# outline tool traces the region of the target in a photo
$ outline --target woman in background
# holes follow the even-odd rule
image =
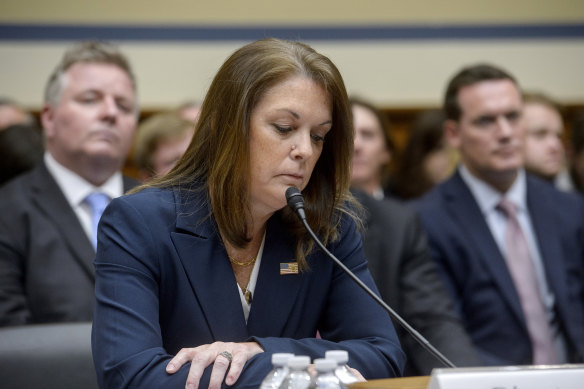
[[[353,97],[350,101],[353,116],[355,133],[354,144],[354,152],[351,173],[351,187],[360,189],[378,200],[383,199],[386,194],[384,190],[389,183],[390,175],[390,163],[395,150],[394,144],[388,119],[381,111],[372,104],[362,99]]]
[[[194,131],[194,123],[185,119],[175,112],[165,112],[156,114],[146,119],[138,127],[134,145],[133,157],[135,165],[138,170],[138,177],[142,182],[146,182],[156,177],[162,176],[169,172],[183,155],[191,141]]]

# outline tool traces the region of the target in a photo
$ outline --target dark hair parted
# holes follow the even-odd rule
[[[448,84],[445,95],[443,108],[447,119],[458,121],[461,116],[461,110],[458,99],[458,95],[461,89],[468,86],[484,81],[497,80],[510,80],[517,85],[517,82],[513,76],[504,70],[489,64],[479,64],[463,68],[453,77]]]
[[[344,83],[338,69],[328,58],[302,43],[272,39],[263,39],[244,46],[233,53],[221,67],[211,83],[203,104],[193,140],[183,157],[168,175],[152,182],[151,186],[182,188],[204,191],[209,199],[213,215],[223,237],[237,247],[244,247],[249,242],[248,227],[243,221],[247,220],[250,176],[250,150],[249,146],[250,118],[255,107],[270,88],[292,77],[299,76],[313,80],[327,91],[332,101],[332,127],[324,143],[322,153],[315,167],[309,182],[303,193],[308,221],[325,242],[335,240],[337,236],[341,213],[348,213],[357,220],[352,211],[354,202],[348,190],[350,181],[350,164],[353,147],[353,130],[351,113]],[[312,249],[312,243],[294,214],[286,206],[282,211],[282,216],[289,230],[297,239],[296,255],[301,269],[306,269],[305,257]]]

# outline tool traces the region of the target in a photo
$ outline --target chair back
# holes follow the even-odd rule
[[[91,349],[91,323],[70,323],[60,324],[32,325],[0,328],[0,387],[4,389],[40,388],[55,389],[98,389]]]

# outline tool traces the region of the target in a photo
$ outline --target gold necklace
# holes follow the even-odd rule
[[[257,257],[255,257],[250,260],[246,262],[242,262],[228,255],[228,257],[231,263],[232,263],[239,266],[248,266],[254,264],[256,261]]]

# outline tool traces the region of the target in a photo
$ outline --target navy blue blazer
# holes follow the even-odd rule
[[[457,308],[484,364],[491,365],[531,364],[532,358],[531,346],[519,300],[503,257],[472,194],[457,171],[450,179],[413,204],[419,212],[428,235],[432,256],[437,262],[456,303]],[[555,296],[555,312],[569,346],[569,362],[581,362],[584,354],[584,204],[579,197],[557,191],[551,185],[527,175],[527,204],[541,255],[548,283]]]
[[[400,376],[405,359],[389,316],[339,268],[319,250],[308,256],[310,270],[302,274],[280,275],[280,263],[294,262],[294,241],[287,232],[278,211],[268,222],[263,254],[249,318],[246,325],[235,278],[225,250],[206,203],[192,193],[158,189],[148,189],[133,195],[122,197],[111,202],[101,219],[96,260],[96,299],[92,339],[93,352],[100,388],[184,388],[190,363],[171,376],[164,371],[173,354],[181,349],[219,341],[236,342],[255,340],[266,350],[250,359],[234,388],[256,388],[271,368],[271,353],[288,352],[322,358],[327,349],[347,349],[350,355],[349,363],[369,379]],[[352,221],[343,217],[340,238],[328,248],[369,286],[375,288],[363,254],[361,240]],[[201,388],[207,388],[211,370],[209,366],[201,380]],[[314,338],[318,329],[323,339]]]

